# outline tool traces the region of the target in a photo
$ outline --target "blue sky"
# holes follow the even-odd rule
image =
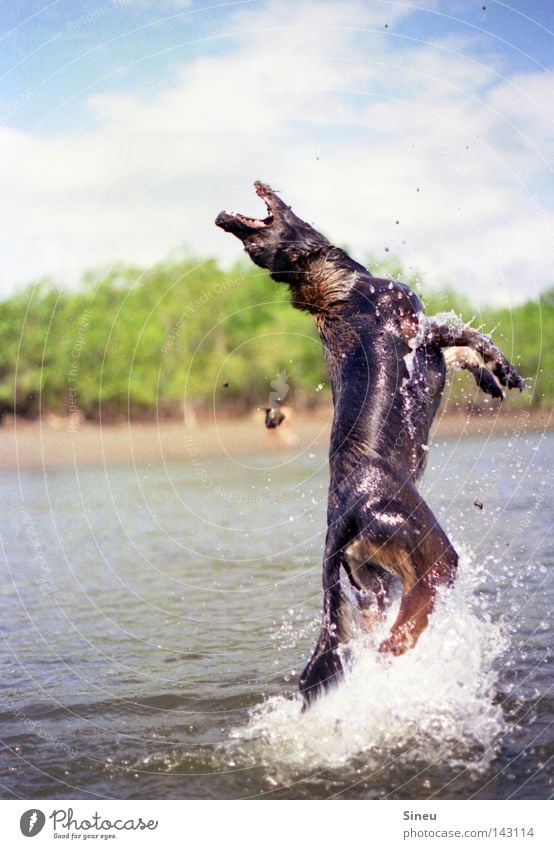
[[[524,2],[348,0],[246,0],[234,3],[132,0],[43,0],[0,2],[0,145],[0,189],[5,200],[0,240],[4,261],[0,277],[0,295],[44,274],[74,286],[83,270],[120,261],[151,263],[186,245],[197,253],[210,252],[228,263],[239,255],[239,246],[212,227],[219,208],[259,209],[250,184],[258,177],[274,183],[302,216],[315,221],[332,240],[350,245],[360,259],[388,248],[408,266],[421,269],[437,285],[452,283],[481,301],[515,303],[554,283],[550,258],[554,218],[552,158],[554,151],[554,5]]]

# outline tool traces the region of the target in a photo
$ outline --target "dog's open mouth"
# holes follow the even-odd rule
[[[224,211],[219,214],[216,219],[216,225],[229,232],[240,237],[244,237],[250,233],[263,229],[271,225],[274,220],[274,205],[275,195],[269,186],[258,181],[255,184],[256,193],[263,199],[267,209],[268,215],[263,219],[253,218],[234,211]]]

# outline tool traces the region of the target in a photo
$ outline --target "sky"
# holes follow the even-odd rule
[[[259,216],[264,208],[251,187],[256,178],[270,183],[299,214],[364,263],[370,256],[398,256],[407,270],[421,272],[434,287],[452,285],[477,303],[515,305],[554,285],[552,258],[554,239],[554,3],[451,0],[243,0],[225,3],[187,0],[0,0],[0,298],[45,275],[65,286],[76,287],[84,272],[122,262],[148,265],[186,251],[230,264],[242,255],[241,243],[214,227],[215,215],[224,207]]]

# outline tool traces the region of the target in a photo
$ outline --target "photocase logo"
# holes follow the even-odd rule
[[[284,401],[289,391],[289,387],[288,380],[289,376],[286,371],[278,372],[276,379],[270,383],[272,390],[269,394],[268,404],[271,407]]]
[[[20,821],[20,829],[23,835],[30,837],[33,837],[40,833],[45,824],[45,815],[41,810],[35,809],[31,809],[22,814]]]

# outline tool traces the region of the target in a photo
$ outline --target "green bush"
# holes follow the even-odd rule
[[[180,414],[185,403],[195,410],[209,410],[212,406],[237,412],[265,405],[277,377],[291,387],[286,399],[303,407],[331,399],[326,369],[312,317],[290,308],[287,288],[272,281],[266,273],[245,262],[224,272],[213,259],[185,257],[147,268],[119,267],[104,274],[86,275],[78,292],[63,290],[44,280],[0,303],[0,342],[4,354],[0,368],[0,412],[12,411],[32,417],[48,411],[64,415],[77,408],[91,419]],[[494,339],[530,380],[530,392],[510,399],[514,404],[550,405],[554,397],[554,288],[515,309],[488,309],[477,314],[464,296],[449,288],[440,291],[428,289],[421,294],[429,314],[451,310],[494,333]],[[371,259],[369,265],[376,275],[398,277],[420,290],[420,279],[403,274],[399,261],[389,258],[381,262]],[[459,404],[476,395],[469,375],[456,378],[449,392],[450,404]]]

